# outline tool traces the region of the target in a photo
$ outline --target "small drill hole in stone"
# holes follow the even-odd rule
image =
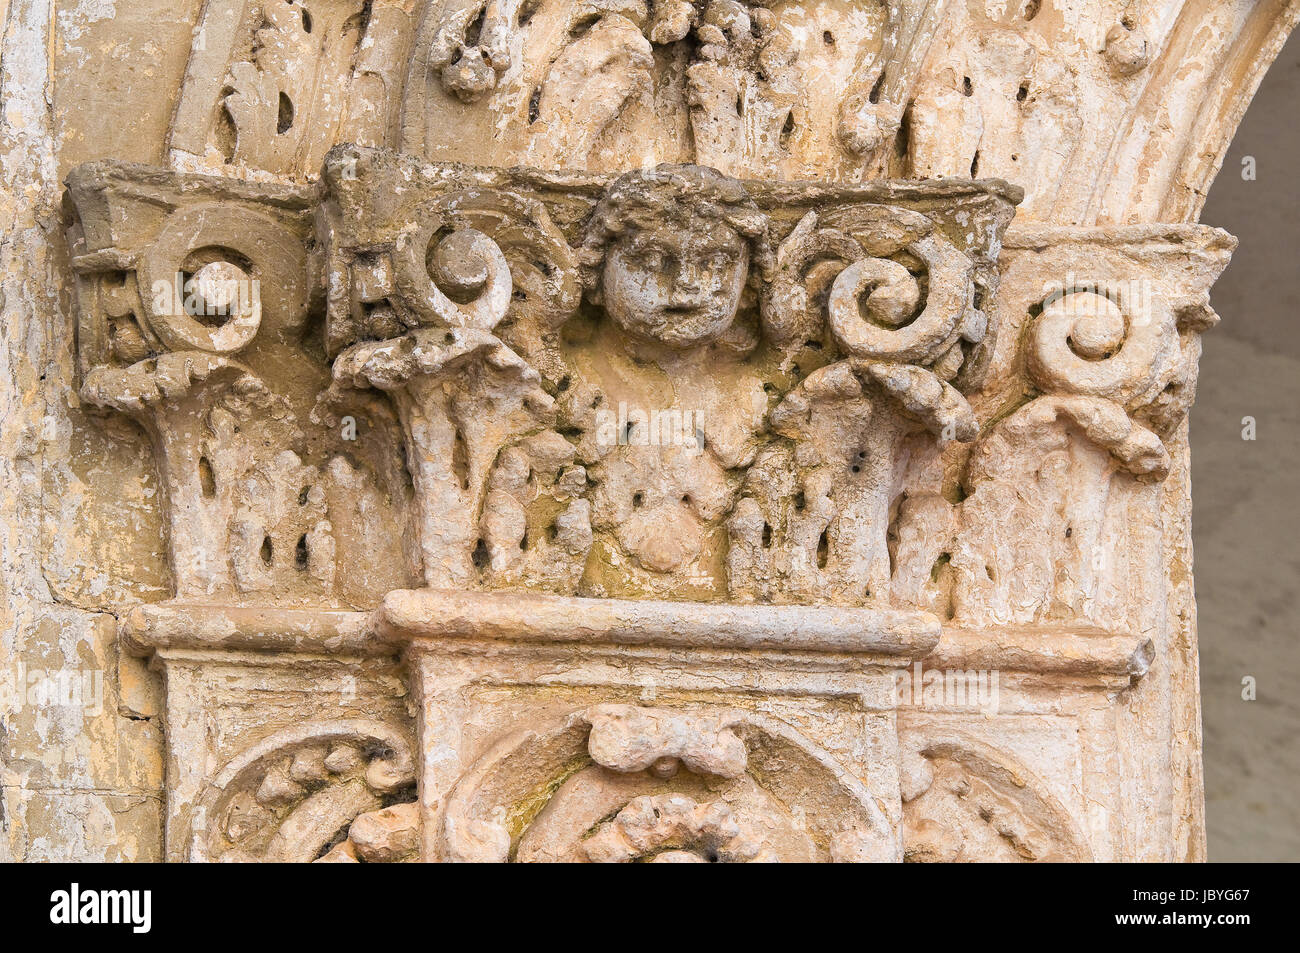
[[[202,493],[204,497],[210,499],[215,496],[215,481],[213,469],[210,462],[206,456],[202,456],[199,460],[198,465]]]
[[[787,115],[780,134],[780,143],[781,147],[788,150],[796,128],[792,112]]]
[[[286,94],[282,92],[279,95],[277,123],[277,133],[281,135],[285,134],[292,128],[294,120],[294,107],[292,102]]]

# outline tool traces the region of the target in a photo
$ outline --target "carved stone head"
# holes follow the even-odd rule
[[[613,182],[592,215],[584,242],[582,263],[586,288],[622,330],[635,338],[683,349],[713,341],[732,326],[752,263],[766,254],[766,219],[739,182],[709,168],[687,165],[662,165],[654,169],[628,173]]]

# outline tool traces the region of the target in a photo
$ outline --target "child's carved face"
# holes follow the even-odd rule
[[[627,333],[642,340],[657,341],[679,349],[710,342],[725,332],[734,321],[747,277],[749,262],[749,243],[725,222],[696,217],[685,223],[667,221],[650,229],[634,229],[618,237],[607,252],[602,278],[603,300],[608,314]]]

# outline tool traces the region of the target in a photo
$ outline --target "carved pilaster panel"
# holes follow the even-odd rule
[[[383,642],[405,646],[419,706],[424,768],[421,786],[425,858],[458,861],[890,861],[901,857],[891,670],[930,650],[937,628],[923,616],[866,609],[706,606],[492,593],[473,596],[425,591],[390,595],[372,623]]]
[[[122,622],[123,647],[132,654],[152,656],[151,666],[162,672],[166,693],[167,764],[165,850],[168,861],[240,862],[255,861],[307,862],[319,859],[374,862],[409,859],[418,845],[417,820],[400,805],[413,803],[418,762],[402,672],[393,659],[362,644],[364,614],[296,609],[218,610],[208,607],[149,606],[128,615]]]

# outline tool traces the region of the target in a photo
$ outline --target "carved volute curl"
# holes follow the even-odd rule
[[[529,432],[553,419],[553,399],[542,388],[539,372],[493,332],[510,314],[524,342],[542,347],[542,339],[553,335],[555,319],[576,305],[578,288],[573,253],[550,220],[542,203],[482,186],[469,175],[403,191],[395,178],[401,171],[392,159],[340,149],[333,153],[324,173],[332,201],[325,207],[331,233],[327,346],[335,353],[334,376],[337,388],[374,388],[391,394],[406,435],[407,464],[415,482],[425,582],[432,586],[464,587],[477,581],[478,518],[483,509],[489,467],[511,435]],[[396,220],[377,221],[366,190],[391,187],[406,203]]]
[[[916,592],[915,580],[941,560],[950,574],[948,611],[959,626],[1086,623],[1117,632],[1149,627],[1160,598],[1135,570],[1155,558],[1151,552],[1162,526],[1153,514],[1195,391],[1201,333],[1218,322],[1208,303],[1208,290],[1235,243],[1221,231],[1199,226],[1135,226],[1096,237],[1086,229],[1027,228],[1008,237],[1012,260],[1003,277],[1006,300],[1016,302],[1024,375],[1013,378],[989,403],[1003,409],[988,422],[965,460],[958,505],[918,497],[904,503],[898,518],[898,540],[926,539],[922,550],[897,549],[906,591]],[[1122,529],[1146,521],[1143,532]]]
[[[1143,479],[1162,479],[1170,464],[1164,443],[1184,419],[1194,399],[1201,334],[1219,322],[1209,305],[1208,290],[1236,242],[1211,229],[1142,227],[1123,230],[1110,241],[1114,249],[1093,249],[1086,258],[1069,259],[1070,278],[1045,288],[1042,299],[1031,303],[1024,358],[1030,383],[1043,396],[1026,404],[999,425],[1017,429],[1021,417],[1046,421],[1057,416],[1074,421],[1093,441],[1112,453],[1126,469]],[[1032,246],[1050,235],[1058,240],[1059,254],[1070,251],[1067,233],[1047,230],[1027,232],[1023,241]],[[1091,265],[1093,273],[1076,270]]]
[[[1032,378],[1046,393],[1067,393],[1108,401],[1129,413],[1138,427],[1149,427],[1153,438],[1167,437],[1185,416],[1194,398],[1200,334],[1219,322],[1204,293],[1179,300],[1151,300],[1139,290],[1134,295],[1113,287],[1076,287],[1055,292],[1041,305],[1042,313],[1033,327],[1027,359]],[[1158,463],[1148,472],[1161,476],[1168,464]]]
[[[731,519],[730,569],[737,594],[767,602],[783,592],[797,601],[889,599],[891,568],[886,540],[902,442],[911,432],[928,431],[941,442],[973,440],[979,427],[961,391],[978,384],[994,339],[986,314],[976,304],[976,280],[986,290],[991,279],[925,215],[891,207],[866,205],[807,212],[780,247],[770,293],[764,301],[764,327],[794,361],[790,347],[820,333],[824,319],[841,360],[816,369],[771,411],[771,429],[792,443],[767,448],[750,472],[745,493]],[[775,486],[783,486],[785,501],[770,498]],[[818,315],[816,302],[825,301],[825,319]]]

